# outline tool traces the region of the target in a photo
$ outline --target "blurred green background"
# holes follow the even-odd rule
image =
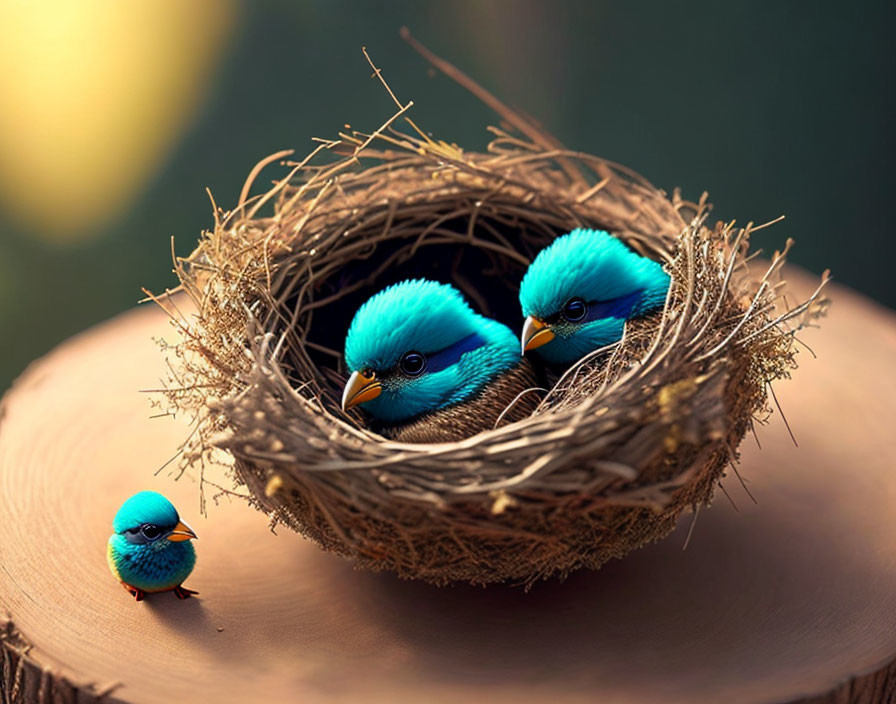
[[[224,208],[235,203],[248,170],[261,158],[282,148],[311,149],[311,136],[333,137],[346,121],[358,129],[375,129],[394,108],[361,56],[365,45],[402,101],[414,99],[413,119],[426,130],[468,148],[482,148],[494,116],[446,78],[436,75],[397,35],[402,24],[431,49],[452,61],[512,106],[536,118],[565,144],[625,163],[667,190],[680,185],[688,198],[709,190],[716,218],[763,222],[785,213],[788,220],[755,236],[755,244],[770,251],[792,236],[798,241],[791,259],[817,273],[829,266],[837,279],[888,305],[896,306],[896,289],[888,266],[896,63],[891,43],[891,3],[760,2],[588,2],[523,0],[402,2],[121,0],[0,0],[0,358],[0,389],[4,389],[29,361],[83,328],[136,305],[142,285],[157,291],[176,283],[170,268],[170,236],[184,255],[212,220],[206,186]]]

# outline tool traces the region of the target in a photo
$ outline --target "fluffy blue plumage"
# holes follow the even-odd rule
[[[143,524],[152,524],[160,526],[175,526],[179,520],[178,512],[168,499],[159,493],[151,491],[142,491],[132,496],[121,505],[113,520],[113,530],[117,533],[121,533],[130,528],[138,527]]]
[[[349,371],[372,370],[382,385],[381,394],[364,402],[364,408],[381,421],[395,423],[460,402],[468,398],[490,381],[519,363],[518,340],[509,328],[474,312],[456,289],[450,285],[420,279],[401,282],[379,292],[362,305],[353,319],[346,339],[345,356]],[[401,372],[398,366],[402,356],[411,351],[422,354],[432,364],[418,376],[411,377]]]
[[[114,534],[108,539],[107,556],[110,568],[117,578],[127,585],[143,592],[156,592],[178,588],[193,570],[196,560],[195,551],[190,538],[196,536],[181,522],[175,507],[163,496],[155,492],[142,491],[126,500],[114,517],[113,526]],[[181,598],[190,591],[181,589],[177,593]]]
[[[146,592],[153,592],[170,590],[182,584],[192,572],[196,561],[195,551],[192,542],[172,542],[162,539],[150,545],[135,545],[128,543],[124,536],[114,535],[109,540],[109,559],[114,562],[114,570],[120,581]]]
[[[356,370],[365,365],[384,370],[394,366],[402,354],[411,349],[427,354],[440,350],[475,331],[475,315],[458,290],[449,285],[423,279],[415,279],[401,282],[386,288],[373,296],[362,305],[354,316],[345,343],[346,362],[351,370]]]
[[[520,287],[520,301],[523,314],[549,323],[555,338],[536,349],[550,363],[570,363],[594,350],[619,340],[623,333],[625,320],[651,311],[664,305],[670,279],[660,263],[639,255],[604,230],[577,229],[557,239],[548,247],[540,252],[528,269]],[[580,322],[571,322],[563,318],[563,308],[571,300],[577,298],[588,303],[591,314]]]

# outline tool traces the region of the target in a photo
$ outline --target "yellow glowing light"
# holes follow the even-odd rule
[[[6,0],[0,4],[0,166],[0,207],[50,239],[80,240],[127,208],[162,164],[205,96],[209,75],[232,33],[237,12],[234,0]]]

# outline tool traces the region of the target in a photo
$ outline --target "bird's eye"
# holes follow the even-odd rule
[[[144,537],[149,540],[153,540],[157,538],[161,535],[162,531],[159,527],[151,524],[147,524],[141,527],[141,531]]]
[[[587,312],[587,306],[584,300],[580,298],[572,298],[564,306],[562,312],[564,318],[570,322],[576,322],[582,320],[585,316]]]
[[[405,354],[401,359],[399,365],[402,372],[409,376],[416,376],[422,373],[426,366],[426,359],[422,354],[412,351]]]

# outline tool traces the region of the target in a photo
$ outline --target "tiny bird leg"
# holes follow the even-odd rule
[[[200,592],[193,590],[187,589],[180,585],[172,590],[175,596],[179,599],[183,600],[188,598],[192,595],[196,595]]]
[[[125,590],[129,592],[133,596],[137,602],[144,600],[146,593],[142,590],[126,583],[123,582],[121,583]]]

